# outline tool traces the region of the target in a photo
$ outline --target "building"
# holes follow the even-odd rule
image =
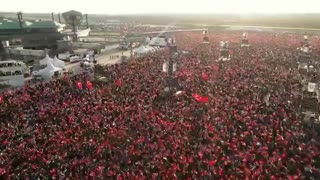
[[[0,41],[6,41],[16,39],[22,39],[22,46],[26,49],[35,49],[35,50],[48,48],[49,49],[53,49],[57,48],[57,40],[62,40],[65,35],[61,33],[65,27],[65,25],[58,23],[54,21],[36,21],[32,22],[28,21],[22,21],[21,24],[18,20],[4,19],[0,21]]]

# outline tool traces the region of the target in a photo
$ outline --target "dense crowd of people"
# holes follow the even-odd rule
[[[227,179],[298,179],[319,178],[320,158],[320,141],[318,131],[310,126],[304,126],[298,115],[298,95],[301,88],[296,62],[296,49],[300,44],[300,36],[287,34],[257,33],[248,34],[251,47],[240,48],[241,33],[227,32],[218,32],[209,36],[211,44],[202,44],[202,36],[200,32],[174,34],[178,49],[188,53],[181,54],[177,59],[177,70],[174,74],[176,81],[173,85],[178,93],[164,92],[168,77],[162,70],[162,64],[170,58],[169,50],[165,49],[142,57],[130,60],[127,64],[100,67],[96,69],[107,78],[107,82],[89,81],[85,76],[65,78],[12,91],[8,91],[1,95],[0,104],[0,176],[7,178],[28,179],[44,178],[63,179]],[[231,60],[223,63],[215,62],[219,57],[219,43],[222,39],[230,42]],[[195,94],[199,97],[206,97],[208,101],[202,102],[195,98]],[[317,47],[320,41],[315,37],[312,43]]]

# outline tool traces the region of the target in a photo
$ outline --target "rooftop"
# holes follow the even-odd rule
[[[57,29],[62,28],[66,25],[53,21],[37,21],[32,23],[32,22],[27,21],[23,21],[22,26],[26,29]],[[20,25],[18,20],[10,19],[2,19],[4,20],[0,20],[0,30],[15,30],[20,29]]]
[[[0,21],[0,30],[4,30],[2,29],[9,30],[20,29],[20,25],[18,20],[14,20],[4,19]],[[32,24],[31,22],[27,21],[23,21],[22,25],[25,29],[26,28]]]

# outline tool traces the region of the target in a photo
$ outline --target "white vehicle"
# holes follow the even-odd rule
[[[7,61],[0,61],[0,84],[15,87],[20,87],[24,86],[24,75],[25,73],[30,73],[30,69],[29,72],[28,71],[28,67],[22,62],[20,61],[11,60]]]
[[[81,57],[76,55],[72,55],[71,57],[70,55],[69,61],[70,59],[70,63],[78,62],[82,60],[82,58]]]
[[[69,60],[72,55],[71,53],[67,52],[68,53],[64,53],[58,54],[58,58],[62,60]]]

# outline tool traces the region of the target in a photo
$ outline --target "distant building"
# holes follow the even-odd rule
[[[39,21],[30,25],[25,29],[26,33],[26,34],[22,39],[22,44],[24,48],[29,49],[45,49],[43,48],[56,49],[57,47],[57,40],[62,40],[64,36],[61,32],[65,29],[65,25],[59,23],[54,21]]]
[[[62,32],[64,30],[65,26],[64,24],[61,24],[55,21],[38,21],[31,24],[26,28],[27,32],[34,32],[47,33],[58,32]]]
[[[57,40],[62,40],[64,36],[61,32],[65,29],[65,25],[59,23],[54,21],[36,21],[32,22],[28,21],[24,21],[20,24],[19,20],[3,19],[0,22],[0,40],[5,41],[14,39],[18,38],[22,40],[22,46],[26,49],[43,49],[47,48],[49,49],[53,49],[57,48]]]

